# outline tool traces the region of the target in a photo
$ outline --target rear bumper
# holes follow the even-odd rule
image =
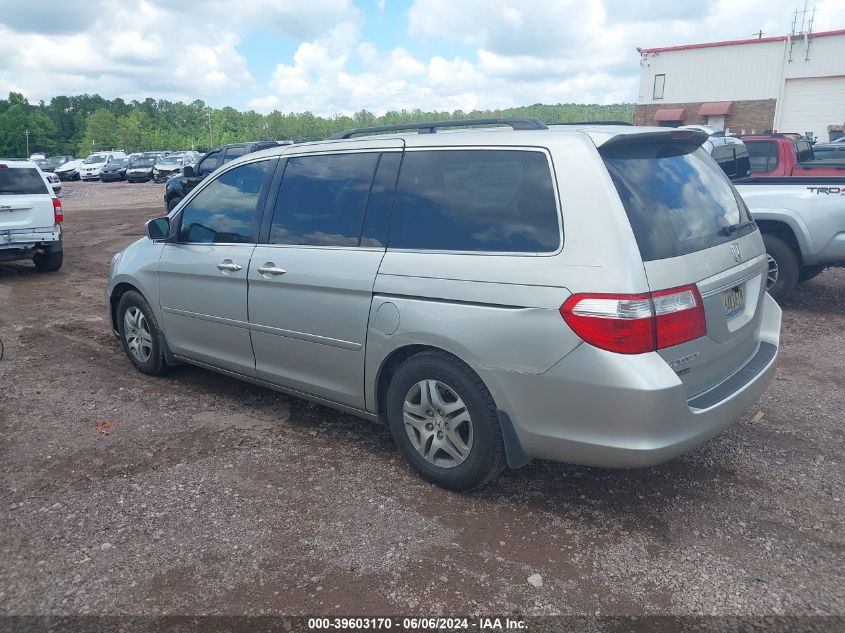
[[[753,356],[733,375],[707,392],[688,400],[681,381],[665,361],[655,353],[628,356],[606,352],[584,343],[544,374],[532,375],[475,367],[491,390],[499,408],[509,416],[523,452],[529,457],[603,467],[624,468],[646,467],[664,462],[684,453],[705,442],[736,422],[756,401],[772,380],[775,373],[782,311],[767,293],[763,302],[763,315],[759,333],[760,345]]]

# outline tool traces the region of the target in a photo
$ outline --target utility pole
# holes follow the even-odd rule
[[[28,159],[30,155],[29,146],[29,138],[30,132],[27,128],[25,131],[26,141],[26,158]]]
[[[213,148],[212,125],[212,113],[210,110],[207,112],[209,131],[209,151],[212,147]]]

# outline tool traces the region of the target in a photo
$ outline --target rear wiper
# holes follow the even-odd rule
[[[756,225],[755,221],[750,220],[727,226],[725,226],[719,229],[718,234],[720,235],[729,236],[738,231],[746,227]]]

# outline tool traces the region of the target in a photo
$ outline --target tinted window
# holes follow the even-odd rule
[[[811,145],[805,141],[799,141],[794,145],[796,146],[797,158],[798,162],[808,161],[813,159],[813,153]]]
[[[248,146],[236,146],[227,148],[223,162],[224,164],[233,160],[248,153]]]
[[[745,147],[737,144],[732,144],[728,145],[718,145],[713,147],[711,155],[717,163],[731,180],[738,178],[744,178],[748,176],[750,171],[750,166],[748,152]]]
[[[202,176],[206,176],[214,171],[218,166],[221,151],[216,151],[207,155],[198,165],[197,173]]]
[[[507,150],[408,151],[403,159],[390,231],[389,246],[393,248],[460,251],[517,252],[552,252],[560,246],[558,214],[548,160],[542,152]]]
[[[400,152],[382,153],[378,166],[377,171],[370,194],[364,221],[360,243],[361,246],[378,247],[386,246],[390,214],[393,203],[397,177],[402,156]]]
[[[0,194],[14,195],[17,194],[29,195],[34,194],[44,194],[48,193],[47,187],[42,178],[38,170],[34,168],[0,168]]]
[[[257,208],[269,161],[262,161],[237,167],[225,172],[211,182],[188,203],[183,211],[180,233],[180,243],[250,243],[256,241],[253,237],[256,223]]]
[[[317,156],[295,157],[288,159],[276,202],[269,240],[272,244],[286,244],[336,246],[358,246],[364,212],[379,155],[374,153],[357,153]]]
[[[694,145],[680,144],[640,143],[607,148],[601,153],[625,209],[636,239],[643,261],[650,261],[683,255],[734,240],[745,233],[741,230],[731,235],[720,235],[721,228],[751,219],[738,194],[704,149]],[[747,233],[755,230],[752,226],[743,230]]]
[[[748,151],[752,173],[766,173],[775,169],[778,165],[778,149],[777,142],[773,141],[755,141],[746,143]]]

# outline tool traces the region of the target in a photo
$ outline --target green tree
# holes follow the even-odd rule
[[[84,135],[79,146],[79,151],[81,155],[105,149],[115,148],[120,142],[117,118],[108,110],[102,107],[87,118]]]

